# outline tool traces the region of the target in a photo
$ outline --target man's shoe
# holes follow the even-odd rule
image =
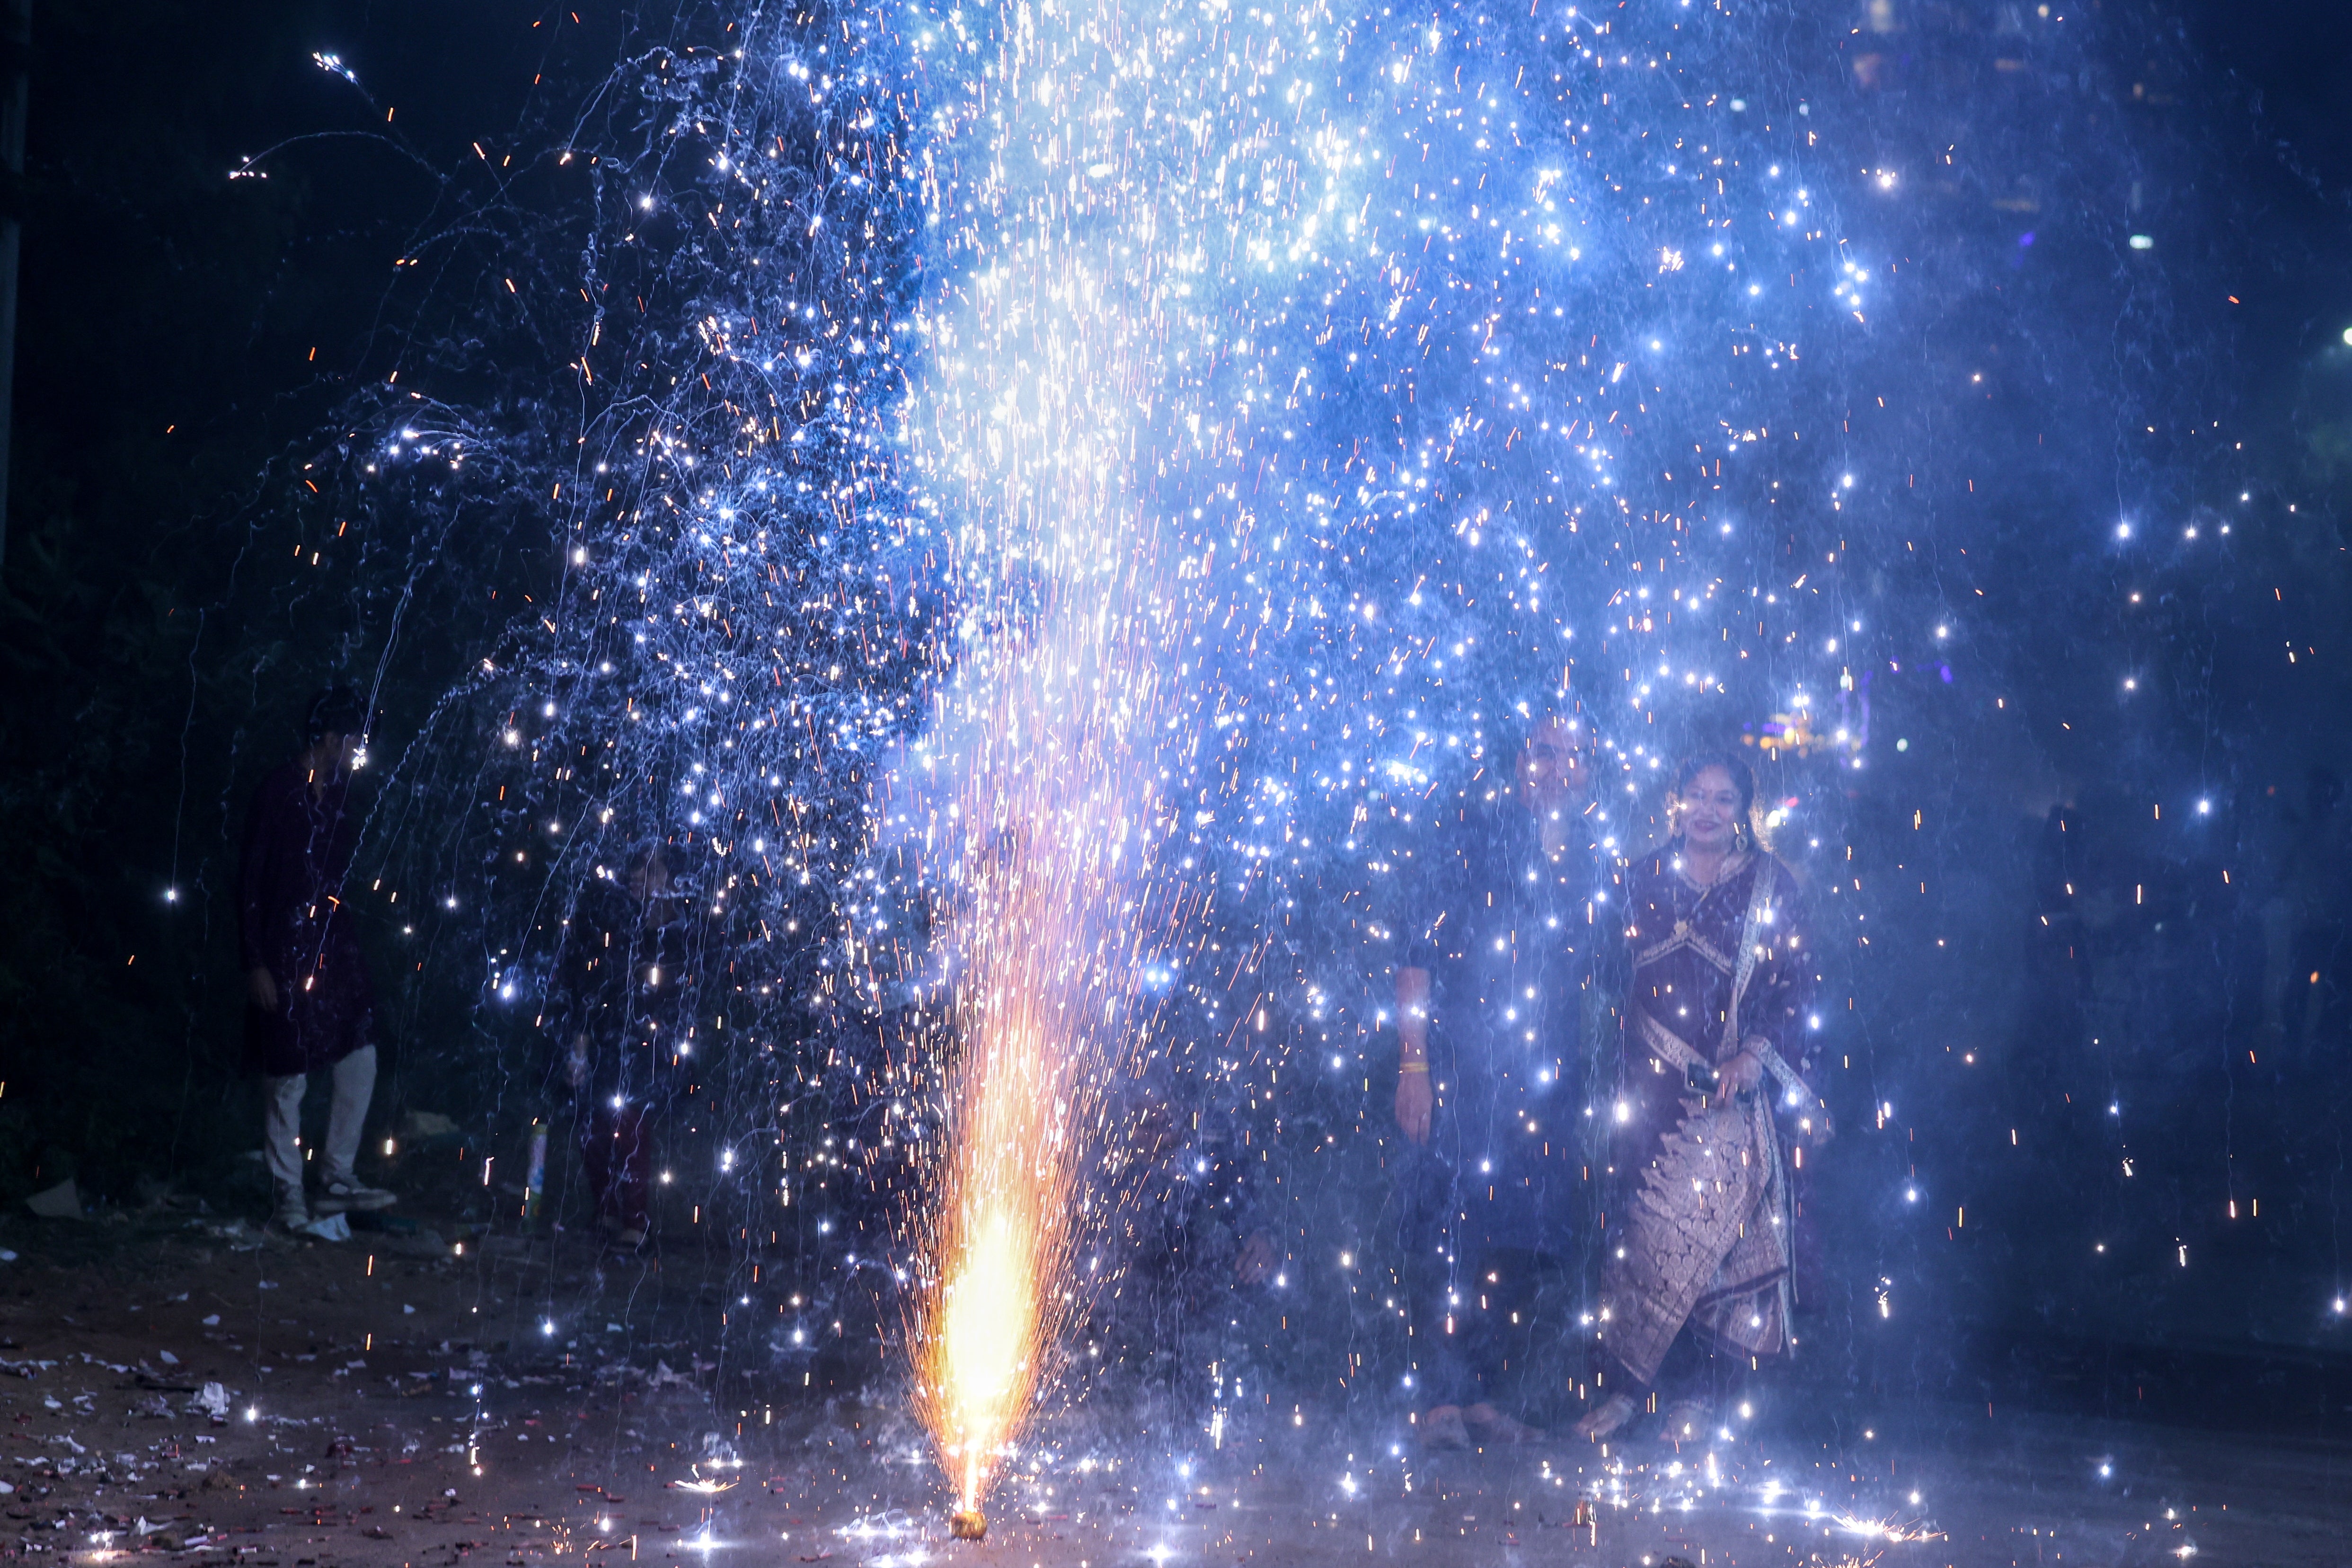
[[[1616,1434],[1635,1414],[1636,1407],[1631,1398],[1620,1394],[1611,1395],[1586,1414],[1576,1425],[1574,1429],[1579,1436],[1592,1442],[1604,1442]]]
[[[396,1203],[396,1194],[387,1190],[370,1187],[354,1180],[331,1181],[326,1184],[312,1206],[323,1214],[379,1210]]]

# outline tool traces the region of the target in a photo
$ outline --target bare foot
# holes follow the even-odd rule
[[[1499,1411],[1492,1405],[1482,1402],[1462,1409],[1461,1417],[1465,1426],[1486,1442],[1500,1445],[1515,1445],[1536,1441],[1543,1436],[1540,1430],[1524,1424]]]
[[[1706,1401],[1694,1398],[1676,1400],[1667,1406],[1660,1436],[1662,1441],[1677,1444],[1688,1440],[1705,1440],[1712,1423],[1713,1408]]]
[[[1423,1415],[1418,1424],[1421,1443],[1424,1447],[1462,1449],[1471,1447],[1471,1439],[1465,1423],[1464,1413],[1460,1407],[1448,1405],[1435,1407]]]
[[[1633,1401],[1622,1394],[1612,1394],[1579,1421],[1575,1429],[1579,1436],[1590,1441],[1601,1441],[1613,1435],[1630,1420],[1635,1410]]]

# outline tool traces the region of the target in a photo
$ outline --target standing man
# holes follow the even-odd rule
[[[1618,920],[1610,910],[1606,866],[1597,848],[1589,726],[1548,714],[1529,732],[1510,784],[1448,804],[1414,829],[1403,882],[1408,950],[1395,978],[1401,1055],[1394,1113],[1413,1153],[1405,1169],[1407,1272],[1422,1439],[1433,1447],[1526,1440],[1537,1434],[1493,1403],[1514,1343],[1542,1342],[1528,1332],[1546,1314],[1560,1318],[1554,1342],[1570,1342],[1561,1289],[1572,1283],[1568,1258],[1585,1169],[1581,1097],[1596,1021],[1607,1016],[1599,955]]]
[[[310,1072],[331,1070],[332,1095],[317,1207],[322,1213],[383,1207],[395,1194],[362,1184],[353,1168],[376,1074],[372,986],[342,889],[358,837],[349,801],[349,777],[364,741],[367,711],[351,689],[338,685],[316,695],[306,709],[301,752],[264,778],[249,806],[238,870],[238,933],[247,986],[246,1037],[249,1065],[263,1077],[266,1160],[276,1188],[275,1221],[284,1229],[300,1228],[310,1222],[299,1137],[301,1108]]]
[[[616,879],[600,871],[576,902],[556,964],[549,1026],[564,1049],[561,1074],[574,1101],[576,1135],[597,1224],[616,1245],[633,1250],[644,1245],[650,1228],[656,1123],[686,1094],[698,1068],[696,1050],[711,1045],[716,1002],[700,985],[718,926],[699,913],[672,868],[685,850],[656,841],[638,847]]]

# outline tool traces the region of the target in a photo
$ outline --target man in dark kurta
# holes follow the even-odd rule
[[[289,1229],[308,1223],[311,1207],[329,1213],[384,1206],[394,1195],[360,1182],[353,1167],[375,1078],[372,986],[342,890],[358,834],[349,801],[350,773],[362,742],[367,712],[351,689],[338,686],[314,697],[306,713],[303,751],[267,776],[251,799],[240,858],[237,903],[240,962],[247,977],[246,1041],[248,1067],[263,1079],[266,1161],[276,1188],[276,1219]],[[306,1197],[299,1115],[309,1076],[316,1070],[332,1073],[331,1104],[316,1204]]]
[[[1586,731],[1580,723],[1548,717],[1532,731],[1513,781],[1438,808],[1417,827],[1400,879],[1407,950],[1396,979],[1401,1043],[1397,1120],[1412,1150],[1401,1175],[1414,1347],[1413,1373],[1425,1444],[1517,1441],[1534,1435],[1493,1404],[1513,1342],[1562,1313],[1585,1173],[1583,1097],[1597,1020],[1606,1016],[1604,951],[1612,951],[1621,920],[1609,906],[1608,863],[1595,845]]]

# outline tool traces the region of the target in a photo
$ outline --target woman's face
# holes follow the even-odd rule
[[[1731,847],[1734,827],[1740,811],[1740,795],[1726,769],[1719,766],[1706,767],[1685,787],[1679,798],[1684,836],[1688,846],[1704,850],[1722,850]]]

